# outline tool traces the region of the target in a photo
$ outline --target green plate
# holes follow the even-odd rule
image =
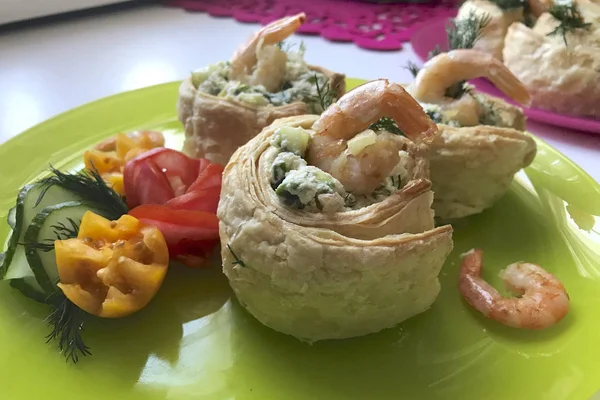
[[[54,345],[45,344],[44,308],[24,298],[4,282],[0,282],[0,398],[10,400],[55,399],[67,400],[194,399],[282,400],[347,399],[589,399],[600,387],[600,186],[572,162],[545,143],[538,141],[539,152],[532,166],[518,174],[508,194],[492,209],[455,224],[455,248],[441,272],[442,291],[432,309],[392,329],[364,337],[307,345],[262,326],[238,305],[218,267],[211,270],[195,270],[173,267],[158,297],[142,312],[123,320],[93,320],[84,331],[93,354],[76,365],[67,364]],[[183,135],[175,111],[178,83],[168,83],[103,99],[58,116],[26,132],[0,146],[0,216],[6,216],[20,187],[42,175],[49,163],[60,168],[80,167],[83,151],[96,142],[120,131],[148,128],[168,131],[168,146],[180,147]],[[498,271],[518,259],[540,264],[563,280],[572,300],[572,310],[560,324],[543,332],[518,331],[484,319],[463,302],[457,290],[459,254],[477,246],[485,250],[485,277],[499,287]],[[3,222],[0,227],[0,240],[4,240],[9,229]]]

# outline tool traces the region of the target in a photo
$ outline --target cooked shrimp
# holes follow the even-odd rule
[[[564,317],[569,310],[569,297],[562,283],[553,275],[549,273],[539,266],[534,264],[519,262],[510,265],[500,274],[508,289],[522,297],[504,297],[481,277],[483,251],[474,249],[464,254],[459,279],[459,291],[470,305],[487,317],[509,326],[527,329],[543,329],[554,325]]]
[[[530,104],[530,96],[527,90],[514,74],[500,61],[490,54],[471,49],[459,49],[440,54],[427,61],[416,77],[409,90],[416,100],[423,103],[428,103],[451,106],[453,110],[458,106],[457,118],[462,125],[467,126],[478,124],[479,104],[470,96],[462,96],[459,100],[445,96],[447,89],[460,82],[481,77],[487,78],[499,89],[508,96],[520,103],[526,105]]]
[[[306,16],[303,12],[299,14],[277,20],[267,25],[254,34],[241,46],[237,49],[232,58],[231,63],[232,69],[230,75],[231,79],[241,81],[253,85],[262,85],[269,91],[273,92],[279,90],[284,82],[286,67],[287,55],[275,45],[292,35],[304,23]]]
[[[400,160],[399,152],[400,148],[399,137],[387,132],[382,132],[377,135],[374,142],[363,149],[359,154],[353,155],[348,150],[347,141],[363,131],[383,117],[392,118],[403,132],[415,142],[429,141],[437,134],[437,127],[424,112],[421,106],[400,85],[381,79],[366,83],[350,91],[324,111],[318,120],[313,125],[314,134],[311,140],[307,155],[307,162],[329,173],[340,181],[347,191],[357,194],[367,194],[372,192],[392,171],[398,164]]]

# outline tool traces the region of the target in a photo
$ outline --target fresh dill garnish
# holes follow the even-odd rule
[[[357,200],[355,196],[351,193],[347,193],[344,199],[344,203],[345,207],[349,207],[350,208],[354,207],[357,203]]]
[[[46,336],[47,343],[57,339],[59,351],[65,356],[66,361],[78,362],[80,356],[92,355],[90,349],[84,342],[82,336],[82,332],[84,328],[84,319],[85,313],[77,306],[64,296],[63,292],[57,291],[48,297],[48,302],[51,306],[52,310],[50,314],[46,319],[47,324],[52,327],[51,333]]]
[[[388,117],[383,117],[374,123],[369,126],[369,130],[370,129],[377,132],[378,131],[384,130],[393,134],[405,136],[404,134],[393,119]]]
[[[277,45],[283,52],[288,53],[292,51],[293,51],[294,47],[298,45],[298,52],[303,54],[305,52],[306,48],[306,47],[303,41],[302,40],[299,44],[297,43],[290,43],[284,40],[285,41],[278,42]]]
[[[404,68],[408,70],[412,75],[415,78],[420,70],[420,67],[413,62],[412,61],[408,61],[408,62]]]
[[[330,105],[334,103],[336,99],[336,94],[331,87],[329,80],[322,85],[320,85],[318,76],[315,74],[308,78],[307,82],[314,84],[316,87],[317,95],[315,99],[319,104],[323,110],[327,109]]]
[[[105,212],[105,217],[115,220],[128,212],[128,208],[123,199],[120,195],[107,185],[103,179],[96,170],[90,171],[86,170],[71,174],[64,173],[51,166],[50,168],[53,175],[43,179],[40,182],[44,187],[37,200],[36,206],[40,203],[50,187],[54,186],[58,186],[79,196],[85,202],[93,204],[97,208]]]
[[[390,176],[391,182],[392,184],[396,189],[400,189],[401,183],[401,181],[400,176],[392,176],[394,175]]]
[[[427,60],[431,59],[436,56],[442,53],[442,51],[439,45],[436,45],[428,54]]]
[[[232,265],[239,265],[242,267],[246,267],[246,265],[234,252],[229,244],[227,244],[227,247],[228,249],[231,253],[235,260],[232,263]]]
[[[433,109],[428,109],[423,111],[425,111],[425,112],[434,123],[439,124],[437,123],[442,123],[443,120],[442,115],[441,113]]]
[[[591,23],[586,23],[577,6],[575,3],[553,5],[548,11],[559,23],[557,27],[551,32],[546,35],[549,36],[555,36],[559,35],[563,37],[565,46],[568,46],[567,39],[567,33],[580,29],[589,30]]]
[[[525,7],[526,2],[528,1],[520,0],[489,0],[503,10],[515,9],[516,8]]]
[[[487,13],[479,15],[473,11],[468,14],[466,18],[458,20],[454,19],[447,25],[446,30],[450,50],[461,49],[471,49],[480,38],[484,30],[490,21],[490,17]]]
[[[39,250],[43,252],[48,252],[54,250],[54,240],[64,240],[77,237],[79,230],[79,224],[72,219],[67,217],[67,219],[69,226],[62,222],[61,222],[56,225],[52,225],[51,228],[53,228],[56,239],[45,239],[41,242],[33,242],[27,243],[24,245],[30,246],[35,249]]]
[[[479,15],[472,11],[466,18],[458,20],[453,19],[446,28],[450,50],[465,49],[469,49],[473,48],[475,44],[482,34],[483,30],[489,24],[490,20],[489,14]],[[466,81],[461,81],[456,83],[447,89],[445,95],[451,98],[457,99],[469,92],[469,88],[465,85]]]

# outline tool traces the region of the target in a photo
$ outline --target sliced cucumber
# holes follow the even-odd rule
[[[34,277],[28,277],[30,278],[14,279],[10,281],[10,285],[14,288],[18,289],[21,293],[30,298],[38,302],[42,303],[46,303],[48,295],[39,285]]]
[[[9,210],[7,218],[7,222],[11,229],[15,229],[16,223],[16,212],[17,206],[15,206]]]
[[[71,201],[50,206],[43,209],[34,217],[25,234],[25,252],[27,261],[37,280],[41,287],[49,292],[56,290],[56,284],[59,280],[54,249],[49,251],[45,251],[34,245],[37,243],[53,243],[54,240],[67,238],[56,230],[61,225],[71,228],[71,220],[79,227],[82,218],[86,211],[90,210],[90,207],[78,201]],[[91,211],[99,213],[96,209]]]
[[[27,262],[25,253],[25,249],[23,245],[25,232],[32,220],[38,212],[48,206],[60,203],[79,199],[77,196],[70,192],[57,186],[51,186],[45,193],[42,199],[38,202],[45,187],[39,184],[32,184],[24,187],[18,195],[14,215],[15,226],[5,251],[5,255],[0,268],[0,279],[10,280],[24,278],[33,278],[34,274]]]

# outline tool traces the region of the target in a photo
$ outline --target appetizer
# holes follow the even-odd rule
[[[218,211],[223,269],[240,303],[264,325],[307,342],[353,337],[380,331],[428,309],[435,300],[440,290],[438,274],[452,247],[452,228],[448,225],[435,228],[431,206],[433,195],[428,177],[427,146],[422,142],[431,140],[438,129],[401,86],[384,80],[376,80],[355,88],[329,107],[321,116],[307,115],[279,119],[234,153],[223,174],[223,186]]]
[[[505,64],[524,84],[531,94],[533,107],[558,113],[600,119],[600,41],[600,6],[594,3],[582,2],[579,6],[575,3],[556,5],[541,16],[532,28],[519,23],[512,24],[508,30],[503,55]]]
[[[158,292],[168,271],[170,258],[194,267],[202,264],[218,243],[218,222],[216,212],[221,185],[222,167],[203,159],[191,159],[178,151],[164,148],[164,138],[160,132],[135,132],[127,135],[120,134],[100,144],[84,154],[86,169],[75,173],[67,173],[52,168],[49,176],[26,186],[20,191],[14,208],[9,211],[8,223],[12,231],[4,252],[0,256],[0,279],[10,281],[10,285],[31,299],[49,306],[50,314],[47,319],[53,330],[48,339],[57,339],[59,348],[70,361],[77,362],[79,357],[91,354],[82,337],[83,326],[90,315],[105,318],[119,318],[128,316],[144,308]]]
[[[478,213],[492,206],[508,189],[515,173],[532,163],[536,153],[536,142],[525,132],[525,117],[521,109],[495,97],[478,92],[465,81],[479,77],[486,77],[508,96],[523,104],[529,103],[529,95],[521,83],[501,62],[489,54],[470,49],[460,49],[440,54],[429,60],[417,74],[415,81],[407,88],[437,125],[440,133],[431,143],[429,156],[433,189],[435,196],[433,206],[437,216],[443,219],[455,219]]]
[[[523,262],[513,263],[499,274],[502,278],[508,289],[520,297],[504,297],[481,277],[483,258],[483,252],[477,248],[464,254],[459,277],[459,291],[467,302],[474,308],[488,318],[495,320],[505,325],[518,328],[539,330],[551,327],[564,318],[570,309],[570,300],[563,284],[556,277],[537,265]]]
[[[226,164],[235,150],[244,144],[277,118],[306,114],[318,114],[345,92],[344,75],[332,72],[320,67],[309,65],[304,61],[304,46],[295,50],[287,48],[281,42],[292,35],[305,21],[305,13],[274,21],[257,32],[235,52],[230,62],[219,62],[196,71],[183,81],[179,91],[178,112],[179,118],[185,128],[186,139],[182,150],[190,157],[207,159],[215,163]]]

